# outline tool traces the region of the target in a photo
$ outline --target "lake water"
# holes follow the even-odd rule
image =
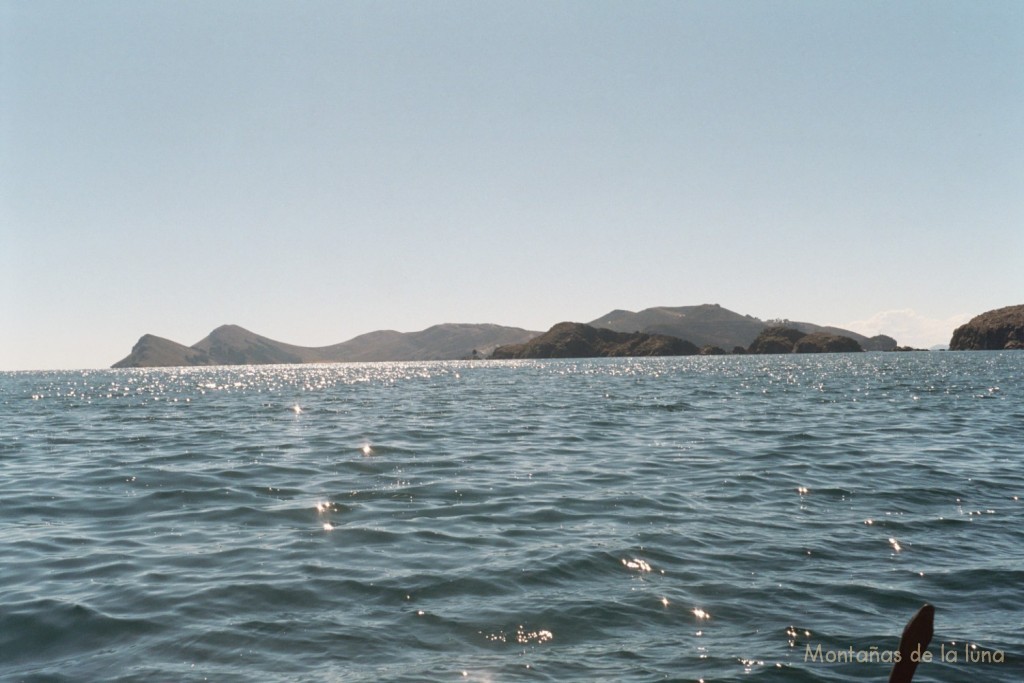
[[[926,601],[936,605],[936,634],[916,681],[1024,681],[1024,352],[925,353],[507,362],[456,362],[0,373],[0,680],[319,681],[885,681],[890,667],[879,658],[895,648],[907,619]]]

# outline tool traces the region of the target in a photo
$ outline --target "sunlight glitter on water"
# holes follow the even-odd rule
[[[623,558],[620,562],[629,569],[631,569],[643,572],[651,572],[652,568],[650,564],[643,560],[638,558],[634,558],[630,560]]]
[[[837,643],[871,634],[896,638],[905,618],[892,595],[940,602],[946,633],[1021,651],[1016,608],[1024,591],[1019,565],[1024,489],[1020,465],[1022,357],[1004,354],[990,371],[979,356],[925,354],[837,359],[654,360],[234,368],[37,374],[0,383],[0,457],[6,486],[0,511],[0,576],[25,598],[16,611],[0,610],[0,633],[25,645],[19,662],[0,661],[0,679],[60,678],[62,662],[79,661],[83,679],[102,680],[112,670],[157,680],[181,680],[178,658],[196,660],[196,680],[244,680],[257,670],[271,683],[299,680],[513,680],[530,659],[536,680],[735,680],[766,675],[780,658],[801,682],[831,680],[833,671],[802,662],[803,643],[819,632]],[[983,672],[985,682],[1019,683],[1009,663]],[[107,630],[94,648],[77,634]],[[864,671],[864,679],[883,680],[886,672]],[[669,646],[684,638],[689,652]]]
[[[547,629],[543,629],[527,630],[524,626],[520,625],[510,634],[500,631],[484,635],[485,639],[491,642],[506,643],[512,642],[518,644],[543,644],[549,642],[554,639],[553,632]]]

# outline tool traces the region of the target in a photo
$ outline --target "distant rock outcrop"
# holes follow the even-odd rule
[[[1024,349],[1024,305],[1017,305],[997,309],[978,315],[954,331],[949,346],[950,350],[985,350]]]
[[[112,368],[143,367],[166,367],[208,365],[212,364],[206,352],[185,346],[173,341],[150,334],[142,336],[134,346],[129,356],[114,364]]]
[[[849,337],[821,332],[805,333],[797,329],[780,326],[767,328],[761,332],[748,349],[748,353],[756,354],[857,352],[863,351],[861,345],[854,339]]]
[[[755,354],[769,354],[792,353],[796,342],[807,334],[795,329],[784,327],[769,327],[762,331],[749,346],[748,353]]]
[[[892,351],[897,350],[898,343],[896,339],[883,334],[879,334],[869,338],[865,341],[859,342],[865,351]]]
[[[635,332],[629,333],[594,327],[582,323],[564,322],[556,325],[547,332],[525,343],[501,346],[494,350],[491,359],[569,358],[694,355],[698,353],[698,348],[690,342],[672,336]]]
[[[856,340],[845,336],[815,332],[800,338],[796,343],[793,350],[796,353],[837,353],[860,352],[864,350]]]
[[[593,326],[624,332],[637,331],[669,335],[688,340],[699,346],[711,345],[726,349],[740,347],[748,348],[759,334],[768,328],[780,326],[797,330],[805,334],[818,332],[852,338],[867,350],[889,350],[896,346],[896,340],[881,334],[871,338],[845,329],[789,320],[764,321],[749,315],[742,315],[715,304],[703,304],[697,306],[663,307],[648,308],[638,312],[615,310],[589,323]]]

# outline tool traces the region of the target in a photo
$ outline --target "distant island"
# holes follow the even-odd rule
[[[142,335],[128,356],[114,364],[114,368],[262,364],[479,359],[491,357],[499,347],[521,345],[549,334],[493,324],[445,323],[407,334],[389,329],[367,333],[341,343],[323,347],[303,347],[273,340],[235,325],[222,325],[198,342],[190,346],[150,334]],[[781,319],[764,321],[749,315],[741,315],[715,304],[651,308],[636,312],[617,309],[588,323],[569,323],[634,336],[613,338],[605,332],[594,333],[574,327],[574,336],[594,341],[593,349],[565,339],[557,343],[565,354],[570,347],[595,355],[678,355],[746,352],[766,329],[784,328],[808,338],[799,350],[793,342],[784,352],[803,352],[817,344],[828,350],[840,350],[833,342],[826,342],[821,335],[851,339],[863,350],[896,350],[897,340],[884,335],[866,337],[849,330]]]
[[[1024,349],[1024,305],[1015,305],[992,310],[978,315],[954,331],[949,346],[950,350],[997,350]]]

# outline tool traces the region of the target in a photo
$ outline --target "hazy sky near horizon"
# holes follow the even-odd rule
[[[542,330],[561,320],[593,320],[610,310],[715,303],[740,313],[839,325],[917,345],[945,343],[955,325],[984,310],[1024,302],[1024,3],[1014,1],[516,2],[0,1],[0,370],[110,366],[146,332],[191,345],[225,322],[289,343],[326,346],[375,329],[417,330],[439,322],[491,322]]]

